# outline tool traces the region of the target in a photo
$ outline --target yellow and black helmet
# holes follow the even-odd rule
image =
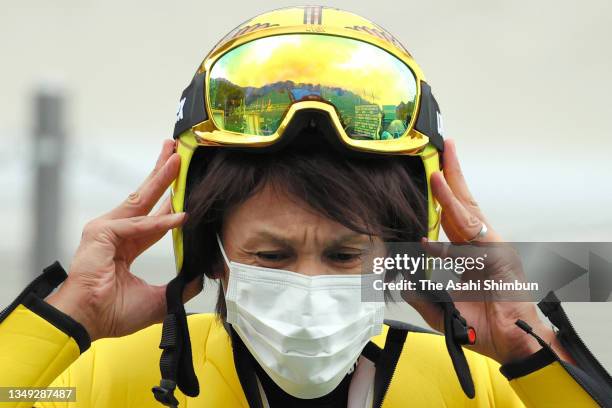
[[[427,179],[428,211],[428,238],[437,240],[440,222],[440,208],[432,196],[429,181],[431,173],[440,169],[439,152],[443,150],[442,123],[439,108],[421,70],[405,47],[391,34],[375,23],[355,14],[332,7],[318,6],[302,6],[275,10],[257,16],[241,24],[224,37],[208,54],[198,68],[191,82],[181,96],[177,111],[175,128],[176,150],[181,158],[180,174],[172,186],[172,208],[176,213],[184,210],[185,192],[190,163],[196,149],[206,146],[264,148],[281,141],[288,130],[310,117],[318,117],[331,127],[338,143],[349,149],[377,154],[411,155],[421,157]],[[178,227],[172,231],[177,272],[181,271],[184,258],[182,229]]]

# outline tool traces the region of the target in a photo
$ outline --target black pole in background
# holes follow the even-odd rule
[[[34,95],[34,116],[33,147],[34,175],[32,196],[33,200],[33,244],[31,258],[32,275],[36,276],[40,274],[44,268],[60,257],[60,224],[62,185],[60,172],[64,157],[65,128],[64,123],[64,94],[59,90],[41,89]]]

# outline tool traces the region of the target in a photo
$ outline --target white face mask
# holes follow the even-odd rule
[[[225,296],[227,311],[227,319],[256,360],[279,387],[289,394],[299,398],[310,399],[325,395],[334,390],[351,369],[365,346],[371,338],[381,332],[384,315],[384,302],[361,302],[362,285],[369,284],[377,275],[332,275],[306,276],[293,272],[231,262],[226,255],[219,237],[217,237],[221,251],[230,271],[228,286]]]

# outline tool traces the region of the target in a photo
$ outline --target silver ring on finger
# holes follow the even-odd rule
[[[480,231],[472,238],[467,241],[469,243],[476,242],[484,238],[488,232],[488,229],[485,223],[482,223],[482,225]]]

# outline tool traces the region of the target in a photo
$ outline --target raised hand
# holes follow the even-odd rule
[[[471,301],[457,302],[456,306],[468,323],[476,329],[478,343],[469,347],[502,363],[518,360],[532,354],[540,348],[536,341],[514,324],[519,318],[531,325],[537,334],[551,344],[562,358],[572,361],[558,341],[552,329],[541,321],[536,311],[535,306],[532,302],[504,300],[483,296],[483,301]],[[480,243],[503,243],[502,239],[486,218],[470,192],[460,167],[453,141],[447,140],[443,154],[444,172],[433,173],[431,177],[432,192],[442,207],[442,227],[452,244],[463,244],[475,240]],[[497,249],[497,256],[487,259],[485,273],[488,279],[509,281],[515,278],[520,281],[524,279],[521,262],[508,245],[508,250]],[[404,298],[416,309],[431,326],[438,330],[443,331],[442,309],[436,305],[405,293]],[[425,250],[433,256],[453,256],[448,245],[422,239]],[[479,237],[484,223],[487,233]],[[464,252],[466,251],[456,247],[451,250]],[[477,251],[471,249],[472,255]]]
[[[165,295],[165,286],[151,285],[130,272],[130,266],[137,257],[165,235],[168,230],[182,225],[186,218],[186,213],[171,213],[171,202],[168,198],[154,214],[149,214],[171,183],[178,175],[180,159],[174,151],[173,140],[166,140],[153,170],[136,191],[132,193],[118,206],[109,212],[88,222],[84,228],[80,244],[72,260],[67,279],[58,291],[47,298],[47,302],[72,317],[84,326],[92,339],[127,335],[163,319],[166,310]],[[201,281],[187,291],[187,298],[201,291]]]

